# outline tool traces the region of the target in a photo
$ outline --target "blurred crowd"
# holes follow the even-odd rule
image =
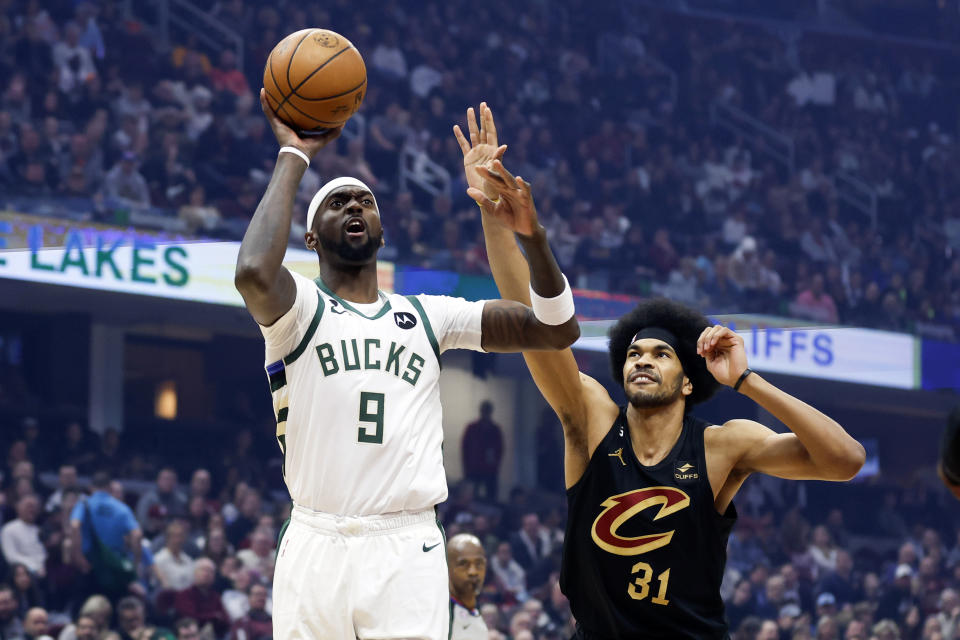
[[[346,173],[369,182],[384,210],[388,245],[382,257],[417,266],[483,273],[487,268],[476,208],[464,193],[460,153],[450,131],[469,106],[485,100],[495,109],[510,169],[532,181],[540,215],[563,267],[579,287],[635,294],[661,293],[715,312],[756,312],[923,332],[951,340],[960,320],[960,189],[956,115],[960,98],[952,53],[843,36],[791,35],[772,28],[629,9],[630,3],[534,2],[519,8],[504,0],[481,4],[385,1],[364,12],[347,0],[322,3],[200,0],[195,4],[244,37],[243,48],[204,49],[193,34],[173,34],[165,47],[130,5],[114,0],[2,0],[0,8],[0,179],[4,193],[56,201],[63,215],[95,217],[112,223],[176,224],[177,230],[214,237],[239,238],[272,171],[277,147],[255,100],[264,59],[281,37],[300,28],[328,25],[349,36],[365,55],[370,81],[365,104],[334,152],[320,154],[303,181],[299,201],[304,207],[321,181]],[[754,144],[710,122],[714,104],[740,109],[793,142],[792,158],[770,155],[767,137]],[[400,179],[400,153],[430,160],[450,174],[449,188],[434,194]],[[856,180],[875,209],[852,207],[833,179],[838,173]]]
[[[4,430],[0,517],[0,633],[4,639],[164,640],[263,639],[272,637],[271,584],[278,536],[291,507],[286,492],[277,488],[279,449],[245,430],[219,455],[206,455],[203,467],[150,451],[144,437],[110,431],[99,437],[72,421],[62,429],[28,418]],[[941,489],[787,482],[765,477],[748,480],[736,502],[741,517],[730,538],[722,592],[734,640],[954,640],[960,637],[960,525],[956,506]],[[450,497],[439,511],[447,536],[470,532],[482,540],[487,556],[486,579],[477,605],[494,640],[551,640],[570,638],[574,623],[558,581],[566,515],[558,453],[547,470],[537,469],[538,486],[491,494],[482,476],[452,484]],[[110,546],[129,566],[129,584],[105,577],[99,544]],[[467,436],[497,447],[487,413],[482,412]],[[53,438],[63,445],[57,449],[42,445]],[[96,522],[96,538],[85,522]]]

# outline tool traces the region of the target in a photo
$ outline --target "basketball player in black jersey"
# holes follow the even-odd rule
[[[737,516],[732,501],[747,476],[756,472],[794,479],[849,480],[860,470],[865,458],[864,449],[833,420],[749,371],[742,338],[724,326],[712,326],[701,313],[663,299],[642,303],[613,327],[609,346],[614,380],[622,386],[629,403],[620,408],[600,383],[580,372],[571,350],[549,353],[523,353],[534,380],[562,422],[565,442],[565,472],[569,509],[561,582],[579,626],[576,637],[586,639],[722,639],[728,637],[720,591],[727,536]],[[511,176],[495,157],[499,148],[492,113],[481,104],[481,127],[468,111],[470,142],[456,129],[464,157],[470,196],[480,204],[491,269],[503,298],[529,302],[528,271],[513,236],[492,217],[534,207],[527,182]],[[733,420],[712,426],[689,415],[693,405],[708,398],[722,384],[745,394],[789,427],[789,433],[776,433],[753,420]]]

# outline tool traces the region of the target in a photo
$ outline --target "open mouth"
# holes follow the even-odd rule
[[[651,374],[643,371],[639,371],[631,375],[629,379],[629,383],[644,384],[655,384],[659,381]]]
[[[359,217],[353,217],[347,221],[344,227],[347,236],[356,238],[361,237],[365,234],[367,229],[364,220]]]

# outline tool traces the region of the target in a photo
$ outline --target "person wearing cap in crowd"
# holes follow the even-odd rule
[[[850,480],[866,460],[864,448],[833,419],[780,389],[749,368],[743,338],[724,325],[714,325],[698,311],[664,298],[642,302],[610,329],[608,347],[613,381],[625,391],[626,406],[617,405],[604,386],[581,372],[572,351],[523,353],[535,382],[560,419],[565,436],[565,472],[569,513],[560,582],[578,624],[578,637],[726,638],[728,633],[720,591],[728,536],[737,516],[732,500],[750,474],[763,473],[789,479]],[[497,158],[498,142],[491,112],[482,105],[483,129],[478,133],[470,111],[471,140],[456,132],[463,154],[469,193],[480,206],[491,269],[502,296],[523,303],[531,298],[523,256],[511,234],[498,223],[506,210],[518,217],[535,206],[522,180],[511,175]],[[753,420],[734,419],[717,426],[691,416],[692,407],[710,398],[720,386],[728,386],[751,399],[790,429],[780,434]]]
[[[832,593],[824,592],[817,597],[816,604],[816,613],[818,618],[825,616],[832,616],[836,614],[837,610],[837,602],[835,597]]]
[[[120,160],[107,174],[104,181],[104,196],[141,207],[149,207],[151,203],[149,189],[146,179],[137,169],[137,162],[138,158],[136,153],[128,150],[123,153]]]
[[[796,621],[801,615],[802,612],[798,604],[790,602],[781,607],[778,613],[777,622],[781,635],[782,636],[790,637]]]
[[[434,507],[448,497],[442,454],[443,433],[439,389],[440,353],[453,348],[503,352],[566,348],[580,336],[571,292],[532,210],[502,219],[525,249],[536,300],[532,306],[504,300],[470,302],[455,297],[388,295],[378,287],[377,253],[385,245],[380,210],[372,190],[357,178],[339,177],[325,184],[311,200],[306,213],[305,247],[318,255],[319,276],[314,281],[283,266],[298,185],[313,156],[339,136],[342,126],[317,135],[298,135],[277,116],[261,90],[261,106],[281,147],[271,180],[241,242],[234,282],[266,340],[266,365],[283,459],[282,474],[294,504],[289,526],[279,541],[274,583],[274,624],[277,637],[444,637],[448,632],[448,572]]]
[[[917,601],[913,593],[912,586],[914,571],[910,565],[902,563],[896,566],[893,581],[880,600],[878,606],[877,617],[897,618],[901,620],[906,617],[912,607],[917,606]]]

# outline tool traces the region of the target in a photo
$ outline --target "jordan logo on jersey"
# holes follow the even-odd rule
[[[608,457],[617,457],[621,463],[622,466],[627,466],[623,458],[623,449],[622,447],[609,454],[608,452]]]
[[[591,530],[591,536],[596,544],[606,551],[617,555],[630,556],[643,554],[668,545],[673,538],[674,530],[634,537],[626,537],[618,534],[618,530],[630,519],[645,510],[660,507],[651,520],[655,521],[682,510],[690,505],[690,497],[683,491],[673,487],[657,486],[630,491],[610,497],[601,504],[603,509],[594,521]]]

